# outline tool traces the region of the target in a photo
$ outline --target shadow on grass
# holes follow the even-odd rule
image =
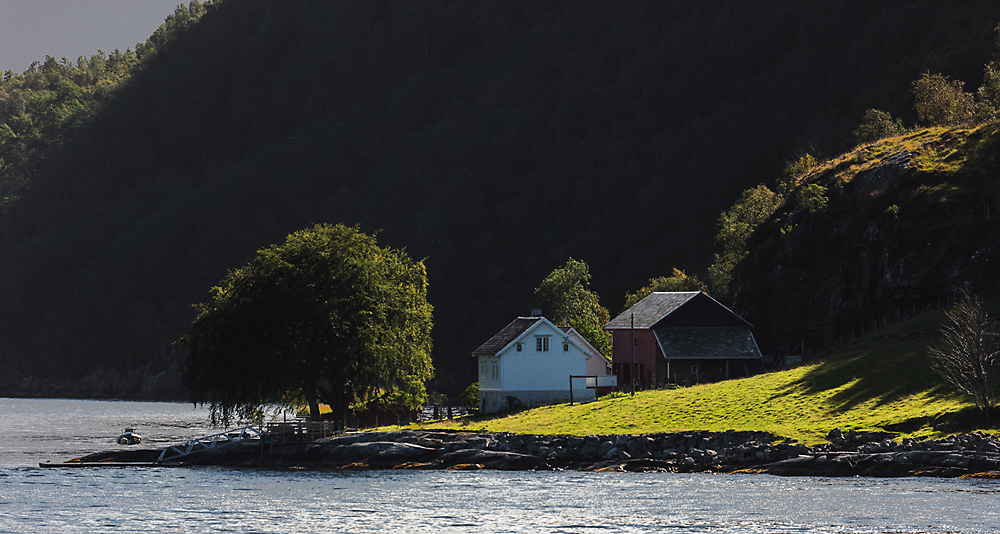
[[[948,431],[965,433],[981,429],[989,429],[994,430],[1000,427],[1000,413],[995,407],[991,414],[988,425],[985,415],[975,405],[971,405],[955,413],[948,414],[947,421],[943,418],[939,421],[948,425]]]
[[[801,378],[789,384],[775,395],[772,399],[792,393],[817,394],[831,390],[839,390],[829,398],[829,410],[839,412],[847,411],[874,399],[878,407],[912,395],[927,393],[933,396],[950,396],[951,392],[944,386],[943,382],[930,371],[926,354],[927,340],[906,340],[874,338],[861,343],[853,350],[834,356],[812,369]]]
[[[984,415],[976,406],[971,405],[957,411],[939,415],[934,417],[929,416],[915,417],[896,423],[883,426],[886,431],[906,434],[915,432],[923,428],[933,428],[942,425],[938,431],[944,434],[951,433],[966,433],[981,429],[995,429],[999,427],[997,420],[1000,414],[994,414],[988,425]]]

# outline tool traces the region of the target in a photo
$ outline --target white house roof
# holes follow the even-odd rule
[[[527,330],[541,319],[541,317],[517,317],[500,331],[479,347],[473,351],[472,356],[478,356],[482,355],[489,356],[493,356],[500,352],[505,347],[518,338]]]
[[[584,347],[569,334],[570,327],[557,327],[544,317],[533,317],[518,317],[474,351],[472,356],[494,356],[499,354],[512,344],[519,341],[542,324],[546,324],[557,332],[561,332],[567,336],[567,340],[572,343],[583,352],[588,355],[598,353],[592,346]]]

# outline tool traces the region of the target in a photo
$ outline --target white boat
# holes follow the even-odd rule
[[[127,426],[117,440],[117,443],[123,445],[128,445],[139,444],[142,440],[142,436],[135,432],[135,429]]]

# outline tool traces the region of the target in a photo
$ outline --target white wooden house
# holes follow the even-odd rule
[[[586,341],[576,330],[569,327],[558,327],[543,317],[518,317],[472,353],[478,358],[480,406],[481,413],[494,413],[507,410],[519,404],[528,407],[533,407],[571,401],[571,375],[579,378],[573,380],[572,400],[582,402],[596,399],[597,387],[609,387],[616,383],[615,377],[610,375],[609,360]]]

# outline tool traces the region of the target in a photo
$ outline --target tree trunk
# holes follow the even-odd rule
[[[334,429],[337,431],[346,430],[346,423],[345,419],[346,411],[345,400],[344,387],[343,383],[336,386],[336,406],[332,408],[335,410],[333,414],[335,423]]]
[[[321,417],[319,405],[315,391],[307,391],[306,394],[307,400],[309,404],[310,414],[311,421],[316,422],[321,421]]]

